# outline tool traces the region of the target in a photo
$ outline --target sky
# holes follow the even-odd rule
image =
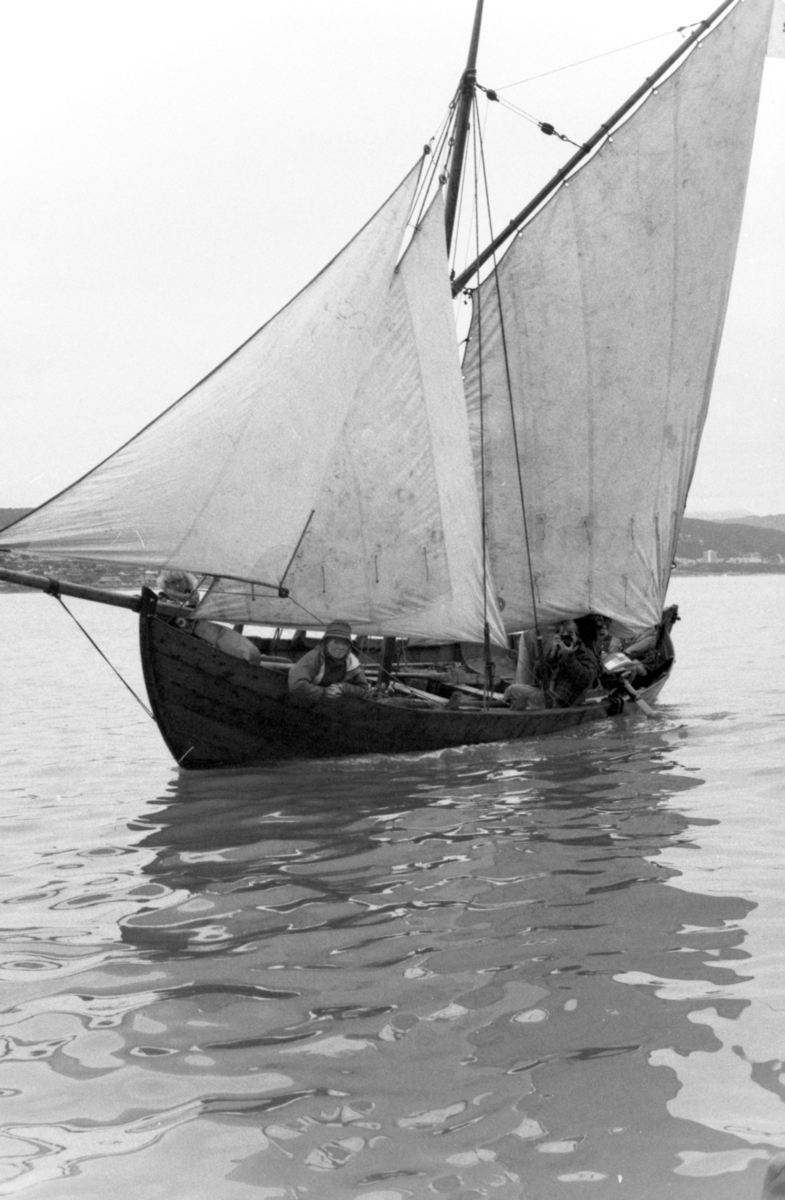
[[[6,117],[0,135],[4,181],[0,196],[0,506],[34,506],[62,489],[122,444],[245,340],[331,259],[397,185],[443,120],[466,58],[475,0],[160,0],[28,1],[5,7],[0,63],[0,99]],[[785,59],[768,60],[741,245],[710,412],[687,512],[785,513],[785,135]],[[713,0],[561,0],[558,5],[486,0],[478,80],[580,144],[680,42],[676,29],[708,16]],[[571,154],[574,147],[541,134],[534,124],[496,106],[487,137],[492,185],[501,197],[496,223],[504,224]]]

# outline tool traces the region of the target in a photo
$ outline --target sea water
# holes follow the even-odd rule
[[[785,1145],[785,652],[782,634],[785,575],[675,577],[668,600],[679,602],[678,667],[652,720],[637,713],[549,739],[421,755],[314,762],[253,771],[178,774],[151,720],[55,600],[37,595],[0,595],[3,637],[0,742],[3,820],[0,937],[0,1194],[39,1200],[162,1198],[169,1200],[420,1200],[498,1197],[758,1198],[767,1160]],[[143,700],[133,615],[85,603],[67,603]]]

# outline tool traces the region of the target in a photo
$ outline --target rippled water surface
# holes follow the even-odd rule
[[[637,715],[551,739],[414,757],[312,763],[256,772],[177,773],[153,725],[56,603],[40,595],[1,595],[4,666],[0,731],[4,828],[0,931],[0,1194],[55,1200],[98,1198],[390,1200],[580,1197],[757,1199],[767,1158],[785,1145],[785,902],[783,894],[785,652],[778,632],[785,605],[785,576],[676,578],[670,597],[680,603],[679,664],[654,721]],[[132,615],[74,601],[72,608],[134,687],[142,691]]]

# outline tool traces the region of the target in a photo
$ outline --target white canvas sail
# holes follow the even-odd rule
[[[489,579],[483,580],[480,511],[475,488],[468,427],[447,271],[442,200],[437,196],[391,280],[386,298],[388,333],[397,332],[371,356],[349,408],[324,479],[316,513],[286,576],[291,598],[276,598],[268,590],[222,579],[199,608],[200,615],[280,625],[322,624],[337,612],[359,630],[447,641],[481,641],[487,617],[493,642],[507,643]]]
[[[785,0],[773,0],[771,28],[767,52],[770,57],[785,57]]]
[[[3,545],[40,554],[131,564],[150,569],[170,567],[254,583],[253,590],[229,583],[236,595],[214,590],[206,606],[211,615],[311,626],[339,616],[368,631],[478,640],[487,614],[497,641],[504,637],[498,616],[484,605],[480,523],[450,300],[440,201],[431,212],[396,273],[417,180],[416,170],[336,259],[280,313],[180,401],[82,480],[3,534]],[[285,583],[291,599],[278,600],[275,585]]]
[[[711,388],[734,262],[755,123],[759,79],[770,28],[771,0],[744,0],[686,61],[521,232],[498,269],[480,288],[464,370],[477,465],[480,460],[480,394],[483,398],[485,488],[492,569],[507,629],[533,626],[536,615],[543,623],[590,611],[605,613],[631,630],[659,620]],[[521,490],[524,500],[532,565],[527,563]],[[506,339],[510,389],[502,339]]]

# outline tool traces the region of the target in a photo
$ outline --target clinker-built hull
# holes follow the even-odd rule
[[[504,708],[443,709],[390,700],[356,700],[344,698],[307,709],[290,703],[285,669],[255,665],[231,656],[160,617],[142,611],[140,622],[141,657],[150,703],[163,738],[176,761],[185,769],[245,767],[292,759],[431,751],[450,747],[535,738],[618,714],[622,709],[620,698],[608,696],[575,707],[517,711]],[[639,696],[652,702],[667,679],[669,667]]]

